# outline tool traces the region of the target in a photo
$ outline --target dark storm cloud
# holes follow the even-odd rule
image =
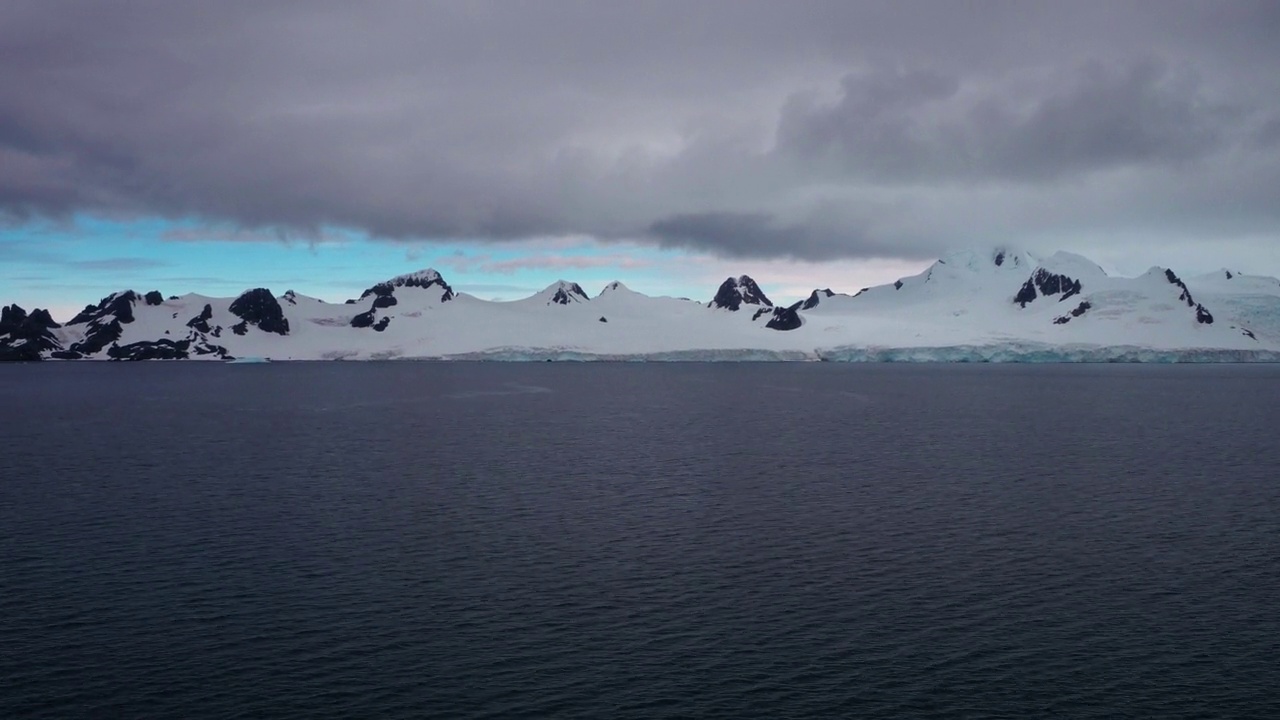
[[[1044,85],[1028,89],[988,90],[969,100],[957,101],[960,77],[929,72],[885,72],[844,77],[842,98],[835,104],[816,107],[799,99],[785,109],[779,129],[779,149],[811,159],[834,153],[849,175],[896,181],[930,182],[954,178],[1035,181],[1128,165],[1167,165],[1197,160],[1222,149],[1248,119],[1245,110],[1205,99],[1196,80],[1179,80],[1161,62],[1141,61],[1121,68],[1090,64],[1066,75],[1046,77]]]
[[[923,254],[954,243],[1061,236],[1110,228],[1145,236],[1174,233],[1275,235],[1280,228],[1271,192],[1280,160],[1280,4],[1272,2],[900,2],[707,0],[622,3],[231,0],[178,4],[165,0],[10,0],[0,7],[0,215],[12,221],[82,212],[194,218],[264,236],[323,238],[329,226],[400,240],[513,240],[559,233],[637,239],[740,256],[823,258]]]

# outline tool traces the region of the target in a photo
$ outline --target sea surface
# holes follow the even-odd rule
[[[114,364],[85,362],[0,366],[0,717],[7,718],[536,718],[1280,718],[1280,366],[428,363]]]

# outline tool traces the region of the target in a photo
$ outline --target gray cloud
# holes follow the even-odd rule
[[[194,219],[245,229],[226,238],[320,237],[332,226],[399,240],[517,240],[560,233],[631,239],[738,256],[808,258],[920,256],[957,243],[1054,240],[1066,237],[1275,236],[1280,230],[1273,190],[1279,164],[1280,6],[1270,1],[999,3],[717,0],[593,3],[388,0],[363,7],[335,0],[236,0],[199,4],[146,0],[11,0],[0,7],[0,215],[12,222],[84,212]]]
[[[1154,167],[1191,162],[1222,150],[1226,142],[1245,138],[1250,114],[1244,108],[1215,104],[1204,96],[1196,78],[1180,78],[1161,63],[1145,60],[1117,68],[1093,63],[1062,75],[1052,74],[1034,87],[994,87],[974,92],[973,98],[959,98],[961,78],[940,73],[891,71],[846,76],[842,82],[843,96],[835,105],[817,106],[798,97],[784,111],[779,128],[779,149],[814,161],[833,154],[847,175],[885,181],[931,183],[950,179],[1039,181],[1133,165]]]

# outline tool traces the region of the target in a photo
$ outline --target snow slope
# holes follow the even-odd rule
[[[725,279],[709,303],[643,295],[615,281],[593,298],[576,283],[560,281],[524,300],[497,303],[454,291],[437,271],[425,270],[379,282],[345,303],[331,303],[289,291],[277,297],[261,287],[230,298],[123,291],[109,296],[60,327],[44,314],[8,309],[0,329],[0,359],[224,359],[253,357],[286,360],[433,358],[438,359],[748,359],[900,361],[1280,361],[1280,281],[1225,271],[1186,280],[1159,266],[1136,278],[1112,277],[1086,258],[1062,252],[1043,257],[1010,248],[960,252],[942,259],[918,275],[849,295],[821,289],[790,307],[775,307],[755,281],[746,276]]]

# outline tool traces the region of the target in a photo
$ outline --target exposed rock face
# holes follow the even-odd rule
[[[419,288],[424,289],[437,288],[441,290],[440,301],[445,302],[452,300],[455,296],[454,292],[439,273],[431,269],[420,271],[395,277],[385,282],[377,284],[363,292],[360,300],[374,293],[380,297],[392,296],[395,288]]]
[[[1181,290],[1179,300],[1185,302],[1189,308],[1197,306],[1189,290],[1184,282],[1171,270],[1165,269],[1164,273],[1167,280]]]
[[[898,280],[894,282],[894,286],[895,290],[900,290],[903,286],[904,285],[902,281]]]
[[[134,319],[133,310],[133,305],[138,299],[138,294],[130,290],[110,295],[104,298],[96,305],[88,305],[67,324],[74,325],[99,321],[107,321],[108,316],[124,324],[132,323]]]
[[[154,341],[147,341],[132,343],[124,346],[114,345],[107,350],[107,355],[114,360],[180,360],[189,358],[190,340],[173,341],[166,339],[159,339]]]
[[[1053,273],[1043,268],[1039,268],[1024,284],[1014,298],[1014,302],[1025,308],[1027,304],[1035,300],[1039,294],[1047,297],[1060,294],[1059,303],[1081,292],[1082,287],[1080,281],[1065,275]]]
[[[773,310],[773,317],[766,323],[766,327],[774,330],[785,331],[793,330],[799,328],[803,324],[803,320],[793,306],[791,307],[778,307]]]
[[[186,326],[202,333],[210,333],[211,331],[208,321],[212,318],[212,309],[210,304],[205,304],[203,309],[199,316],[189,321]]]
[[[391,319],[388,317],[382,317],[378,322],[373,325],[373,329],[378,332],[382,332],[385,331],[389,324]]]
[[[352,317],[350,321],[350,326],[357,328],[364,328],[373,326],[375,319],[375,311],[371,309],[365,312],[360,313]]]
[[[1081,301],[1078,306],[1065,315],[1055,318],[1054,324],[1066,324],[1073,318],[1077,318],[1085,314],[1093,306],[1087,301]]]
[[[568,305],[571,303],[589,299],[587,293],[576,283],[568,283],[562,282],[548,302],[561,305]]]
[[[293,305],[297,304],[296,296],[296,292],[291,289],[286,291],[282,297],[284,301],[288,304]]]
[[[289,331],[288,321],[284,318],[282,308],[274,296],[266,288],[255,288],[244,293],[231,303],[229,310],[245,322],[232,328],[239,334],[244,334],[235,329],[247,323],[257,325],[261,330],[286,336]]]
[[[766,296],[753,279],[746,275],[736,278],[730,277],[725,280],[718,289],[716,295],[710,303],[711,307],[736,311],[744,304],[762,306],[773,307],[773,303]]]
[[[799,309],[802,310],[810,310],[819,305],[822,297],[830,298],[837,294],[828,288],[821,290],[815,289],[808,298],[801,303]]]
[[[1180,290],[1179,300],[1183,302],[1190,308],[1195,308],[1197,322],[1201,324],[1212,324],[1214,321],[1213,315],[1201,304],[1196,302],[1193,298],[1186,284],[1171,269],[1165,269],[1164,274],[1169,283],[1174,285]],[[1226,277],[1231,278],[1231,274],[1228,272]]]
[[[601,316],[598,321],[602,323],[607,323],[608,321],[605,316]]]
[[[153,290],[145,294],[144,299],[148,306],[157,306],[162,304],[164,300],[162,294],[158,291]]]
[[[0,308],[0,361],[41,361],[44,352],[62,350],[61,345],[50,331],[61,326],[52,319],[47,310],[35,309],[29,314],[17,304]]]
[[[54,356],[63,359],[76,359],[89,355],[97,354],[120,338],[123,324],[128,324],[134,322],[133,305],[140,299],[136,292],[129,290],[106,297],[95,306],[87,306],[69,322],[68,326],[82,324],[87,325],[84,337],[81,341],[74,343],[65,351]]]

